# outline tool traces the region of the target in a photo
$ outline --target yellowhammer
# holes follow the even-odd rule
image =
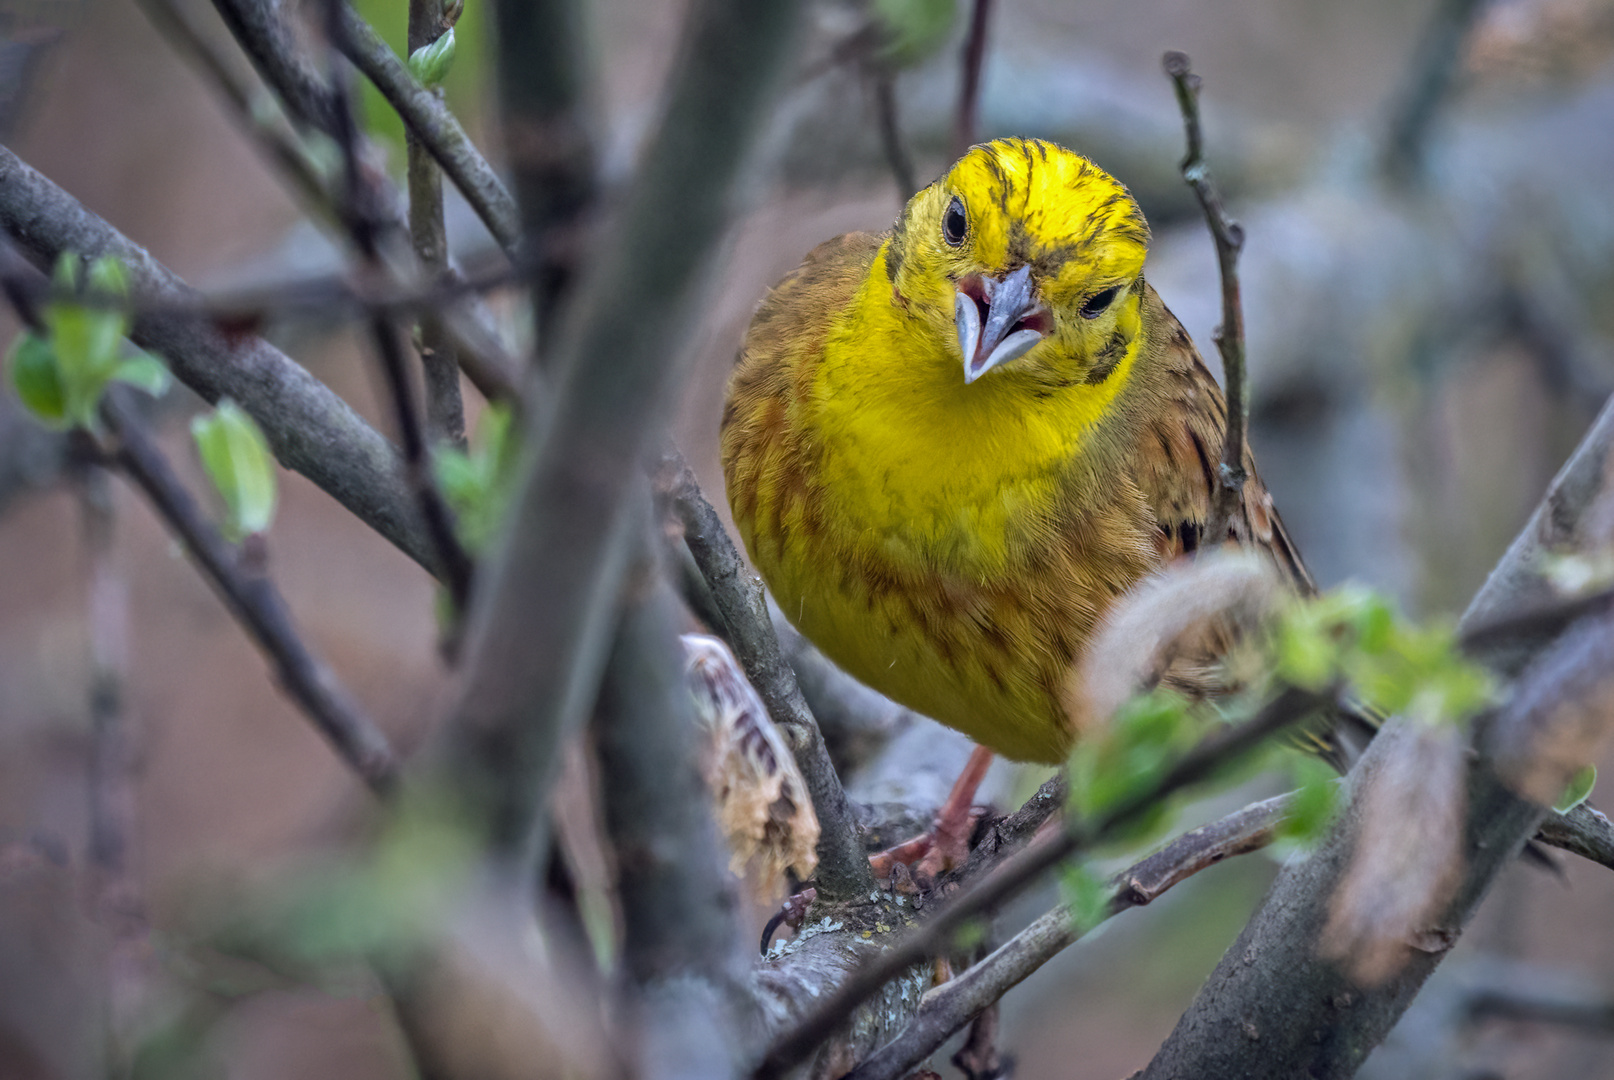
[[[1086,158],[1048,142],[1008,138],[973,148],[940,179],[912,197],[890,234],[851,233],[821,245],[760,303],[730,382],[722,426],[722,455],[731,507],[750,556],[788,618],[834,662],[881,692],[1013,759],[1062,760],[1084,722],[1067,704],[1073,670],[1107,608],[1145,575],[1202,543],[1225,425],[1224,398],[1188,336],[1142,275],[1150,230],[1126,188]],[[1229,538],[1264,549],[1303,592],[1311,582],[1249,460],[1249,480]]]

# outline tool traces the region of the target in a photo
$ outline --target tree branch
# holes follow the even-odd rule
[[[529,0],[521,3],[500,3],[495,6],[498,84],[503,135],[527,242],[538,250],[533,293],[541,363],[549,365],[551,348],[557,344],[553,330],[564,301],[579,273],[586,248],[586,218],[597,200],[596,149],[587,108],[585,59],[590,53],[584,31],[585,18],[580,0]]]
[[[281,117],[265,118],[262,108],[264,93],[247,88],[172,0],[140,0],[143,11],[173,48],[200,70],[224,100],[238,124],[294,189],[301,202],[325,225],[343,228],[341,194],[320,170],[305,144]],[[517,368],[504,347],[490,317],[474,303],[450,304],[449,300],[478,291],[474,287],[438,297],[432,306],[454,343],[467,376],[489,400],[515,398],[512,372]],[[296,47],[287,33],[265,30],[266,39],[242,43],[244,48],[269,55]],[[374,209],[390,216],[398,200],[386,193],[386,177],[374,173],[369,180],[383,191]],[[305,65],[294,55],[271,63],[270,71],[300,71]],[[417,275],[397,266],[391,268],[395,289],[409,283]],[[242,34],[263,21],[255,15],[251,20],[230,22]],[[389,219],[389,227],[402,234],[409,228],[403,218]],[[444,275],[446,282],[462,283],[461,274],[450,265]]]
[[[228,396],[242,406],[260,425],[281,464],[303,474],[421,565],[432,567],[431,550],[392,446],[338,397],[295,362],[256,336],[226,333],[190,318],[137,315],[129,337],[140,346],[163,355],[175,375],[210,404]],[[41,271],[48,273],[61,252],[116,257],[128,271],[136,305],[145,299],[182,304],[197,304],[200,295],[156,260],[11,153],[0,146],[0,227]]]
[[[430,439],[462,449],[465,445],[465,421],[459,381],[459,367],[452,344],[435,312],[427,311],[416,321],[416,347],[422,363],[426,404],[426,428]],[[443,280],[448,268],[448,252],[442,190],[442,175],[429,148],[413,130],[406,133],[410,232],[416,256],[433,281]],[[450,27],[444,15],[442,0],[410,0],[407,45],[409,55],[436,42]],[[440,105],[441,97],[432,91],[422,91]],[[359,40],[354,33],[348,43]]]
[[[265,653],[282,687],[365,783],[380,795],[389,792],[395,782],[398,765],[388,739],[360,708],[333,673],[302,641],[277,590],[260,568],[222,538],[182,486],[124,398],[126,391],[115,386],[106,393],[101,413],[118,441],[116,462],[150,500],[162,518],[182,540],[229,609]]]
[[[980,83],[992,10],[993,0],[972,0],[969,29],[960,54],[960,73],[959,96],[955,111],[952,139],[952,155],[954,159],[962,157],[977,140],[979,121]]]
[[[622,965],[633,986],[628,1009],[641,1020],[636,1076],[733,1076],[740,1045],[738,1015],[747,1004],[740,995],[741,948],[734,917],[735,897],[697,760],[698,734],[675,631],[676,600],[657,574],[652,560],[641,558],[624,590],[624,609],[604,675],[593,728],[602,774],[611,778],[609,797],[604,800],[605,826],[615,851],[623,922]],[[703,1037],[687,1037],[696,1024]]]
[[[787,736],[811,797],[821,826],[815,879],[821,897],[838,900],[868,895],[875,882],[857,835],[852,811],[817,724],[797,684],[794,670],[783,658],[768,612],[763,586],[745,566],[716,513],[701,492],[692,471],[675,448],[663,454],[662,486],[684,530],[684,538],[711,592],[737,658],[773,720]]]
[[[1325,703],[1307,692],[1288,688],[1250,720],[1207,737],[1145,789],[1136,792],[1093,821],[1067,821],[1065,831],[1002,862],[984,877],[954,894],[919,927],[857,969],[837,991],[772,1045],[753,1076],[760,1080],[782,1076],[830,1035],[859,1004],[909,967],[948,947],[955,934],[981,913],[995,909],[1060,862],[1117,832],[1156,806],[1166,796],[1198,781],[1285,727],[1315,712]]]
[[[1248,396],[1245,371],[1245,337],[1237,262],[1245,239],[1242,227],[1228,217],[1204,159],[1198,107],[1199,78],[1191,72],[1189,58],[1181,52],[1167,52],[1162,60],[1166,74],[1171,78],[1183,117],[1188,150],[1180,165],[1183,178],[1195,193],[1213,237],[1221,280],[1222,320],[1213,336],[1223,361],[1226,421],[1216,487],[1204,533],[1209,539],[1205,550],[1216,550],[1240,508],[1247,476],[1245,443],[1248,418]]]
[[[405,64],[349,3],[341,4],[342,34],[335,39],[339,48],[380,91],[405,122],[413,144],[423,147],[460,191],[507,255],[513,260],[521,258],[523,242],[519,210],[514,199],[439,96],[417,83]],[[428,44],[443,32],[440,0],[436,18],[417,21],[411,9],[409,49],[414,52],[418,40]],[[436,32],[427,37],[428,28],[436,24]]]
[[[605,660],[620,577],[635,537],[627,535],[625,507],[639,489],[644,455],[660,426],[680,368],[672,362],[688,329],[704,271],[725,230],[729,203],[753,132],[788,55],[799,5],[706,0],[691,10],[680,61],[674,69],[667,116],[643,157],[616,233],[590,278],[559,359],[560,378],[542,415],[528,417],[523,451],[501,540],[480,572],[471,611],[463,691],[448,730],[448,766],[456,772],[458,790],[475,793],[475,812],[491,824],[494,851],[521,864],[533,860],[543,801],[558,769],[558,750],[582,720]]]
[[[454,532],[452,515],[435,483],[425,437],[395,327],[385,315],[374,314],[368,324],[377,349],[401,439],[406,473],[432,546],[438,575],[448,590],[456,617],[464,612],[469,600],[473,563]],[[342,217],[366,267],[376,275],[386,273],[379,243],[382,223],[370,208],[372,203],[359,158],[359,132],[349,86],[340,62],[332,63],[332,78],[337,120],[336,136],[343,158],[346,179]],[[325,0],[327,30],[337,51],[343,51],[347,34],[343,16],[348,9],[344,0]]]
[[[895,91],[895,73],[887,70],[874,70],[871,74],[875,99],[876,114],[880,139],[894,180],[899,190],[899,200],[904,204],[919,190],[912,160],[905,146],[900,126]]]
[[[900,1080],[955,1033],[1083,934],[1067,906],[1061,904],[1043,915],[974,966],[924,996],[918,1013],[901,1035],[864,1060],[843,1080]],[[1184,834],[1110,880],[1115,893],[1107,917],[1148,904],[1185,879],[1232,856],[1253,852],[1271,843],[1292,796],[1282,795],[1248,806],[1220,820]]]
[[[1486,0],[1439,0],[1414,54],[1405,83],[1396,97],[1379,158],[1381,173],[1394,183],[1409,184],[1418,180],[1423,169],[1429,135],[1438,114],[1450,96],[1461,68],[1463,47],[1480,11],[1486,6]]]
[[[1352,844],[1353,812],[1348,813],[1328,843],[1304,863],[1285,868],[1259,910],[1143,1075],[1147,1076],[1251,1075],[1289,1076],[1308,1068],[1318,1077],[1349,1076],[1366,1053],[1383,1038],[1444,952],[1414,952],[1406,967],[1386,985],[1366,993],[1316,956],[1315,944],[1332,895],[1345,870]],[[1545,810],[1514,795],[1497,777],[1493,755],[1505,736],[1531,732],[1536,724],[1547,724],[1554,705],[1584,697],[1585,681],[1607,678],[1607,614],[1592,614],[1574,625],[1544,655],[1526,646],[1489,654],[1487,662],[1505,675],[1531,669],[1485,741],[1470,772],[1463,877],[1433,940],[1453,941],[1492,880],[1544,818]],[[1614,439],[1614,404],[1611,400],[1553,482],[1533,517],[1515,540],[1466,611],[1459,630],[1496,622],[1537,607],[1551,594],[1540,556],[1543,550],[1595,542],[1585,531],[1591,507],[1604,489],[1607,452]],[[1409,736],[1405,724],[1393,722],[1375,738],[1351,777],[1360,785],[1403,747]],[[1239,1035],[1252,1029],[1261,1037],[1259,1044]],[[1259,964],[1243,963],[1248,954],[1260,956]]]

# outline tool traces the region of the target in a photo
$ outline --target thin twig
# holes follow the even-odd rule
[[[1588,804],[1583,803],[1566,813],[1549,813],[1540,825],[1536,839],[1541,842],[1582,857],[1610,869],[1614,869],[1614,828],[1606,816]]]
[[[995,909],[1060,863],[1127,826],[1170,794],[1199,781],[1280,730],[1316,712],[1325,702],[1311,693],[1288,688],[1250,720],[1210,735],[1155,781],[1092,821],[1067,821],[1065,831],[1006,860],[985,877],[955,894],[918,928],[859,968],[831,997],[772,1045],[754,1075],[759,1080],[782,1076],[836,1030],[853,1009],[897,975],[946,948],[960,930],[981,913]]]
[[[377,88],[402,118],[414,143],[424,147],[466,199],[504,251],[513,259],[520,255],[523,244],[519,211],[516,202],[482,154],[478,151],[440,96],[421,86],[410,73],[407,66],[353,8],[344,1],[340,9],[342,32],[332,38],[339,48]],[[409,50],[418,49],[417,40],[432,42],[443,32],[440,0],[434,4],[437,17],[418,22],[411,7]],[[426,38],[426,27],[437,24],[437,32]]]
[[[880,139],[902,202],[906,203],[918,189],[914,166],[904,144],[900,128],[895,92],[895,74],[878,69],[872,75],[877,120]]]
[[[972,0],[970,26],[960,54],[961,66],[959,96],[955,112],[952,140],[952,154],[955,159],[963,156],[977,140],[979,125],[980,83],[993,4],[993,0]]]
[[[427,432],[432,440],[460,448],[465,446],[465,421],[459,381],[459,367],[452,342],[434,311],[422,312],[415,328],[417,350],[422,363]],[[429,147],[412,128],[406,133],[410,231],[414,250],[424,269],[435,282],[447,272],[448,256],[441,173]],[[450,27],[444,16],[442,0],[409,0],[408,45],[410,55],[435,43]],[[442,104],[437,92],[422,91],[435,100]]]
[[[320,170],[301,137],[282,116],[266,117],[262,104],[275,98],[245,85],[173,0],[141,0],[141,7],[168,43],[203,74],[229,107],[238,124],[293,189],[306,208],[328,227],[342,228],[340,193]],[[489,400],[515,400],[515,364],[506,351],[490,319],[472,305],[448,303],[488,287],[467,285],[458,271],[448,267],[446,281],[462,286],[457,292],[445,287],[443,296],[421,295],[421,304],[432,304],[442,317],[468,377]],[[323,310],[322,299],[337,307],[354,291],[347,285],[306,293],[300,307]],[[232,327],[256,326],[265,315],[253,310],[231,323]],[[400,294],[421,293],[420,289],[403,287],[407,276],[393,271],[393,291]],[[399,202],[386,193],[376,200],[379,209],[388,210]],[[243,46],[269,55],[276,51],[269,44],[253,42]],[[272,65],[271,70],[292,70],[298,66],[289,61]],[[258,19],[240,22],[243,33],[260,24]],[[401,234],[408,228],[401,216],[392,224]],[[284,48],[291,43],[281,35],[270,35]],[[370,181],[383,186],[386,178],[372,174]]]
[[[1450,97],[1461,70],[1464,45],[1480,11],[1486,6],[1487,0],[1439,0],[1415,52],[1402,91],[1397,95],[1379,159],[1380,170],[1392,183],[1414,184],[1422,174],[1429,136],[1437,116]]]
[[[857,838],[854,816],[816,722],[798,686],[794,670],[780,652],[760,581],[748,571],[711,504],[706,500],[691,469],[676,449],[668,448],[663,455],[661,485],[684,530],[685,541],[703,575],[727,630],[734,652],[775,723],[785,732],[813,801],[820,825],[816,879],[819,895],[828,900],[867,896],[874,884],[868,861]]]
[[[251,558],[222,538],[177,478],[132,408],[122,400],[125,391],[114,387],[103,399],[102,414],[117,441],[115,461],[151,501],[166,523],[184,543],[228,607],[268,657],[283,688],[328,739],[346,763],[379,795],[392,788],[397,774],[397,759],[384,733],[366,715],[328,667],[302,640],[277,589],[262,571],[261,558]]]
[[[447,588],[455,613],[464,613],[469,600],[473,563],[454,533],[453,518],[435,482],[424,433],[394,324],[382,314],[370,318],[370,332],[378,353],[401,440],[407,478],[416,497],[436,559],[439,576]],[[380,224],[369,210],[371,194],[367,189],[359,157],[359,129],[342,63],[333,61],[331,77],[336,109],[336,138],[344,159],[346,187],[343,217],[364,262],[376,272],[384,272],[379,243]],[[338,51],[343,51],[347,32],[344,0],[326,0],[326,29]]]
[[[844,1080],[900,1080],[956,1032],[1085,933],[1063,903],[1042,916],[970,969],[926,995],[916,1016],[897,1037],[864,1060]],[[1282,795],[1248,806],[1216,822],[1189,831],[1110,880],[1115,893],[1106,917],[1148,904],[1185,879],[1228,858],[1262,848],[1271,842],[1293,796]]]
[[[117,565],[114,540],[116,518],[109,475],[89,447],[77,469],[88,572],[88,635],[90,650],[90,700],[91,742],[87,784],[89,796],[89,862],[92,869],[96,918],[107,931],[105,1009],[108,1060],[115,1072],[130,1070],[132,1039],[153,967],[146,905],[132,855],[136,837],[134,747],[123,692],[128,630],[127,585]],[[91,441],[81,433],[73,433],[85,444]]]
[[[1245,239],[1242,227],[1228,217],[1204,159],[1198,103],[1199,77],[1191,72],[1189,57],[1176,51],[1165,53],[1162,66],[1172,81],[1183,118],[1188,150],[1180,165],[1183,178],[1193,190],[1209,225],[1217,255],[1222,295],[1222,321],[1213,336],[1223,362],[1226,421],[1216,487],[1204,533],[1209,539],[1204,549],[1216,551],[1239,510],[1247,477],[1245,444],[1248,415],[1248,396],[1245,371],[1245,340],[1237,262]]]

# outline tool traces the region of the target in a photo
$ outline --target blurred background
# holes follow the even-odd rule
[[[1085,152],[1133,188],[1155,228],[1147,274],[1208,355],[1219,311],[1213,247],[1177,171],[1183,134],[1160,53],[1183,49],[1206,82],[1202,100],[1211,163],[1248,235],[1244,274],[1258,459],[1287,523],[1323,586],[1354,578],[1388,589],[1417,614],[1456,616],[1514,534],[1614,382],[1614,0],[1498,0],[1483,7],[1457,61],[1454,84],[1411,163],[1386,150],[1392,117],[1403,114],[1436,5],[1425,0],[1221,0],[998,0],[985,65],[981,133],[1049,137]],[[83,500],[60,475],[60,450],[5,400],[0,419],[0,1079],[94,1075],[104,973],[120,912],[84,876],[92,655]],[[260,656],[139,499],[114,482],[112,565],[121,584],[136,831],[131,857],[157,947],[183,930],[198,893],[257,882],[365,839],[367,796],[276,688]],[[0,0],[0,138],[16,153],[202,289],[275,283],[335,264],[336,255],[197,78],[129,0]],[[887,228],[903,202],[881,150],[872,78],[832,48],[867,12],[828,4],[815,8],[808,58],[781,108],[705,313],[675,435],[715,503],[722,488],[715,440],[726,372],[754,303],[814,245],[846,230]],[[1213,870],[1065,953],[1006,998],[1004,1047],[1018,1057],[1020,1080],[1116,1078],[1144,1065],[1260,897],[1273,866],[1259,854]],[[1614,878],[1572,860],[1558,877],[1523,865],[1508,872],[1426,1000],[1363,1076],[1614,1077],[1614,1040],[1511,1021],[1461,1025],[1438,1007],[1497,957],[1557,970],[1572,988],[1614,995]],[[269,540],[270,565],[303,630],[404,749],[420,744],[447,691],[427,576],[300,476],[282,473],[282,506]],[[232,998],[207,1031],[208,1075],[247,1078],[408,1076],[385,1010],[364,993],[286,985]],[[623,176],[656,110],[684,6],[662,0],[604,0],[589,7],[606,173]],[[893,76],[898,126],[922,184],[944,169],[957,81],[962,11]],[[273,339],[385,430],[368,358],[348,327],[302,324],[275,328]],[[469,0],[448,95],[481,146],[494,157],[483,12]],[[161,415],[169,452],[203,488],[184,422],[193,400],[176,390]],[[450,205],[450,238],[466,262],[492,249],[467,210]],[[406,5],[366,0],[362,13],[401,46]],[[373,133],[402,172],[402,129],[370,98]],[[1047,907],[1050,891],[1026,899],[1004,925]],[[1000,799],[1029,781],[1005,774]]]

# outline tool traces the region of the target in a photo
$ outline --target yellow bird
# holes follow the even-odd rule
[[[1108,607],[1147,574],[1203,543],[1225,423],[1224,398],[1185,331],[1143,276],[1150,229],[1127,189],[1088,159],[1046,141],[1005,139],[974,147],[939,180],[914,195],[889,234],[851,233],[821,245],[759,304],[732,375],[722,425],[722,458],[732,512],[751,558],[788,618],[834,662],[879,691],[1011,758],[1051,762],[1063,760],[1085,720],[1068,706],[1073,671]],[[1227,539],[1264,549],[1301,591],[1312,591],[1310,579],[1247,459],[1250,478]]]

